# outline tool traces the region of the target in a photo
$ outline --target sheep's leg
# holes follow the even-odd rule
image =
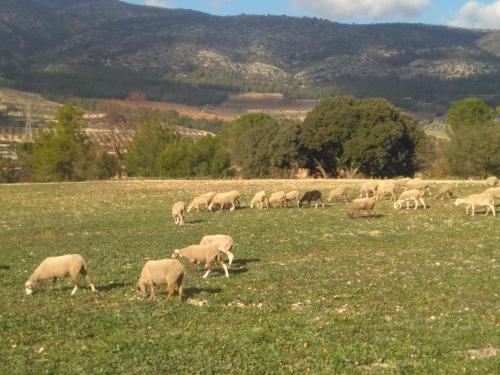
[[[151,302],[156,302],[157,298],[156,297],[156,289],[154,284],[151,284],[150,287],[150,298]]]
[[[470,216],[475,216],[475,206],[473,203],[472,208],[472,215]]]
[[[409,210],[409,201],[406,201],[406,209]]]
[[[209,269],[207,269],[205,274],[204,274],[203,278],[207,278],[211,271],[210,267]]]
[[[174,286],[170,284],[168,284],[167,287],[168,294],[167,296],[167,300],[171,300],[173,298],[174,292]]]
[[[183,287],[182,285],[178,285],[178,293],[180,302],[184,301],[183,300]]]
[[[422,198],[420,198],[420,202],[421,202],[425,210],[426,208],[427,210],[426,205]]]
[[[222,262],[220,262],[225,272],[225,275],[228,279],[229,277],[228,268],[226,264],[225,263],[221,261]]]
[[[416,199],[414,199],[415,205],[414,209],[417,210],[418,208],[418,200]]]
[[[231,206],[230,211],[236,210],[235,209],[235,203],[233,202],[231,202]]]
[[[496,213],[494,204],[492,205],[491,206],[494,218],[495,216],[496,218]]]

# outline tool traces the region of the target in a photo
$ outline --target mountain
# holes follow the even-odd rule
[[[0,85],[58,96],[101,97],[123,98],[132,90],[141,90],[149,99],[193,103],[216,103],[222,101],[227,93],[248,90],[283,93],[292,97],[317,97],[330,94],[352,94],[360,97],[373,96],[385,97],[410,110],[419,111],[443,112],[452,101],[471,95],[483,97],[493,105],[500,105],[500,34],[493,32],[416,24],[388,24],[358,25],[342,24],[315,18],[298,18],[283,16],[258,16],[246,15],[221,17],[188,10],[166,9],[133,5],[114,0],[1,0],[0,5]]]

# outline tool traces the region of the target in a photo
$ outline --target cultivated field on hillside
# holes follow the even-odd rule
[[[500,366],[499,294],[500,288],[500,217],[466,216],[463,208],[425,196],[429,210],[394,210],[390,201],[378,202],[376,217],[348,219],[345,203],[334,203],[325,208],[289,208],[258,211],[243,207],[233,212],[188,214],[185,227],[176,227],[170,215],[171,204],[180,199],[188,202],[192,196],[206,191],[239,190],[246,205],[255,191],[320,189],[325,195],[339,181],[143,181],[0,185],[0,373],[115,374],[254,374],[297,373],[394,374],[398,373],[495,374]],[[198,242],[204,234],[227,233],[235,239],[235,261],[228,280],[217,270],[206,280],[190,267],[184,281],[186,302],[167,301],[163,292],[155,305],[138,297],[134,288],[145,260],[169,257],[173,249]],[[86,284],[72,298],[69,281],[40,286],[31,297],[24,294],[23,284],[44,257],[77,252],[85,257],[100,293],[93,296]],[[482,184],[462,183],[455,187],[458,195],[484,190]]]

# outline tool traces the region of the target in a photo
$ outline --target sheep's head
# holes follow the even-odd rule
[[[171,257],[175,259],[175,258],[179,258],[180,257],[180,253],[178,249],[175,249],[172,254]]]
[[[147,294],[146,291],[146,287],[144,282],[139,281],[136,286],[136,289],[143,298],[146,298]]]
[[[393,204],[394,209],[398,209],[402,206],[401,205],[399,201],[394,202],[394,206]]]
[[[25,284],[25,291],[27,295],[31,295],[33,292],[33,283],[31,281],[27,281]]]
[[[462,199],[457,199],[455,202],[455,206],[457,206],[463,203]]]

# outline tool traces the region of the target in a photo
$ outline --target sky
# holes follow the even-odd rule
[[[476,28],[500,29],[500,0],[124,0],[131,3],[161,7],[193,9],[212,14],[220,15],[255,14],[265,14],[299,16],[312,16],[347,23],[404,22],[435,24]]]

